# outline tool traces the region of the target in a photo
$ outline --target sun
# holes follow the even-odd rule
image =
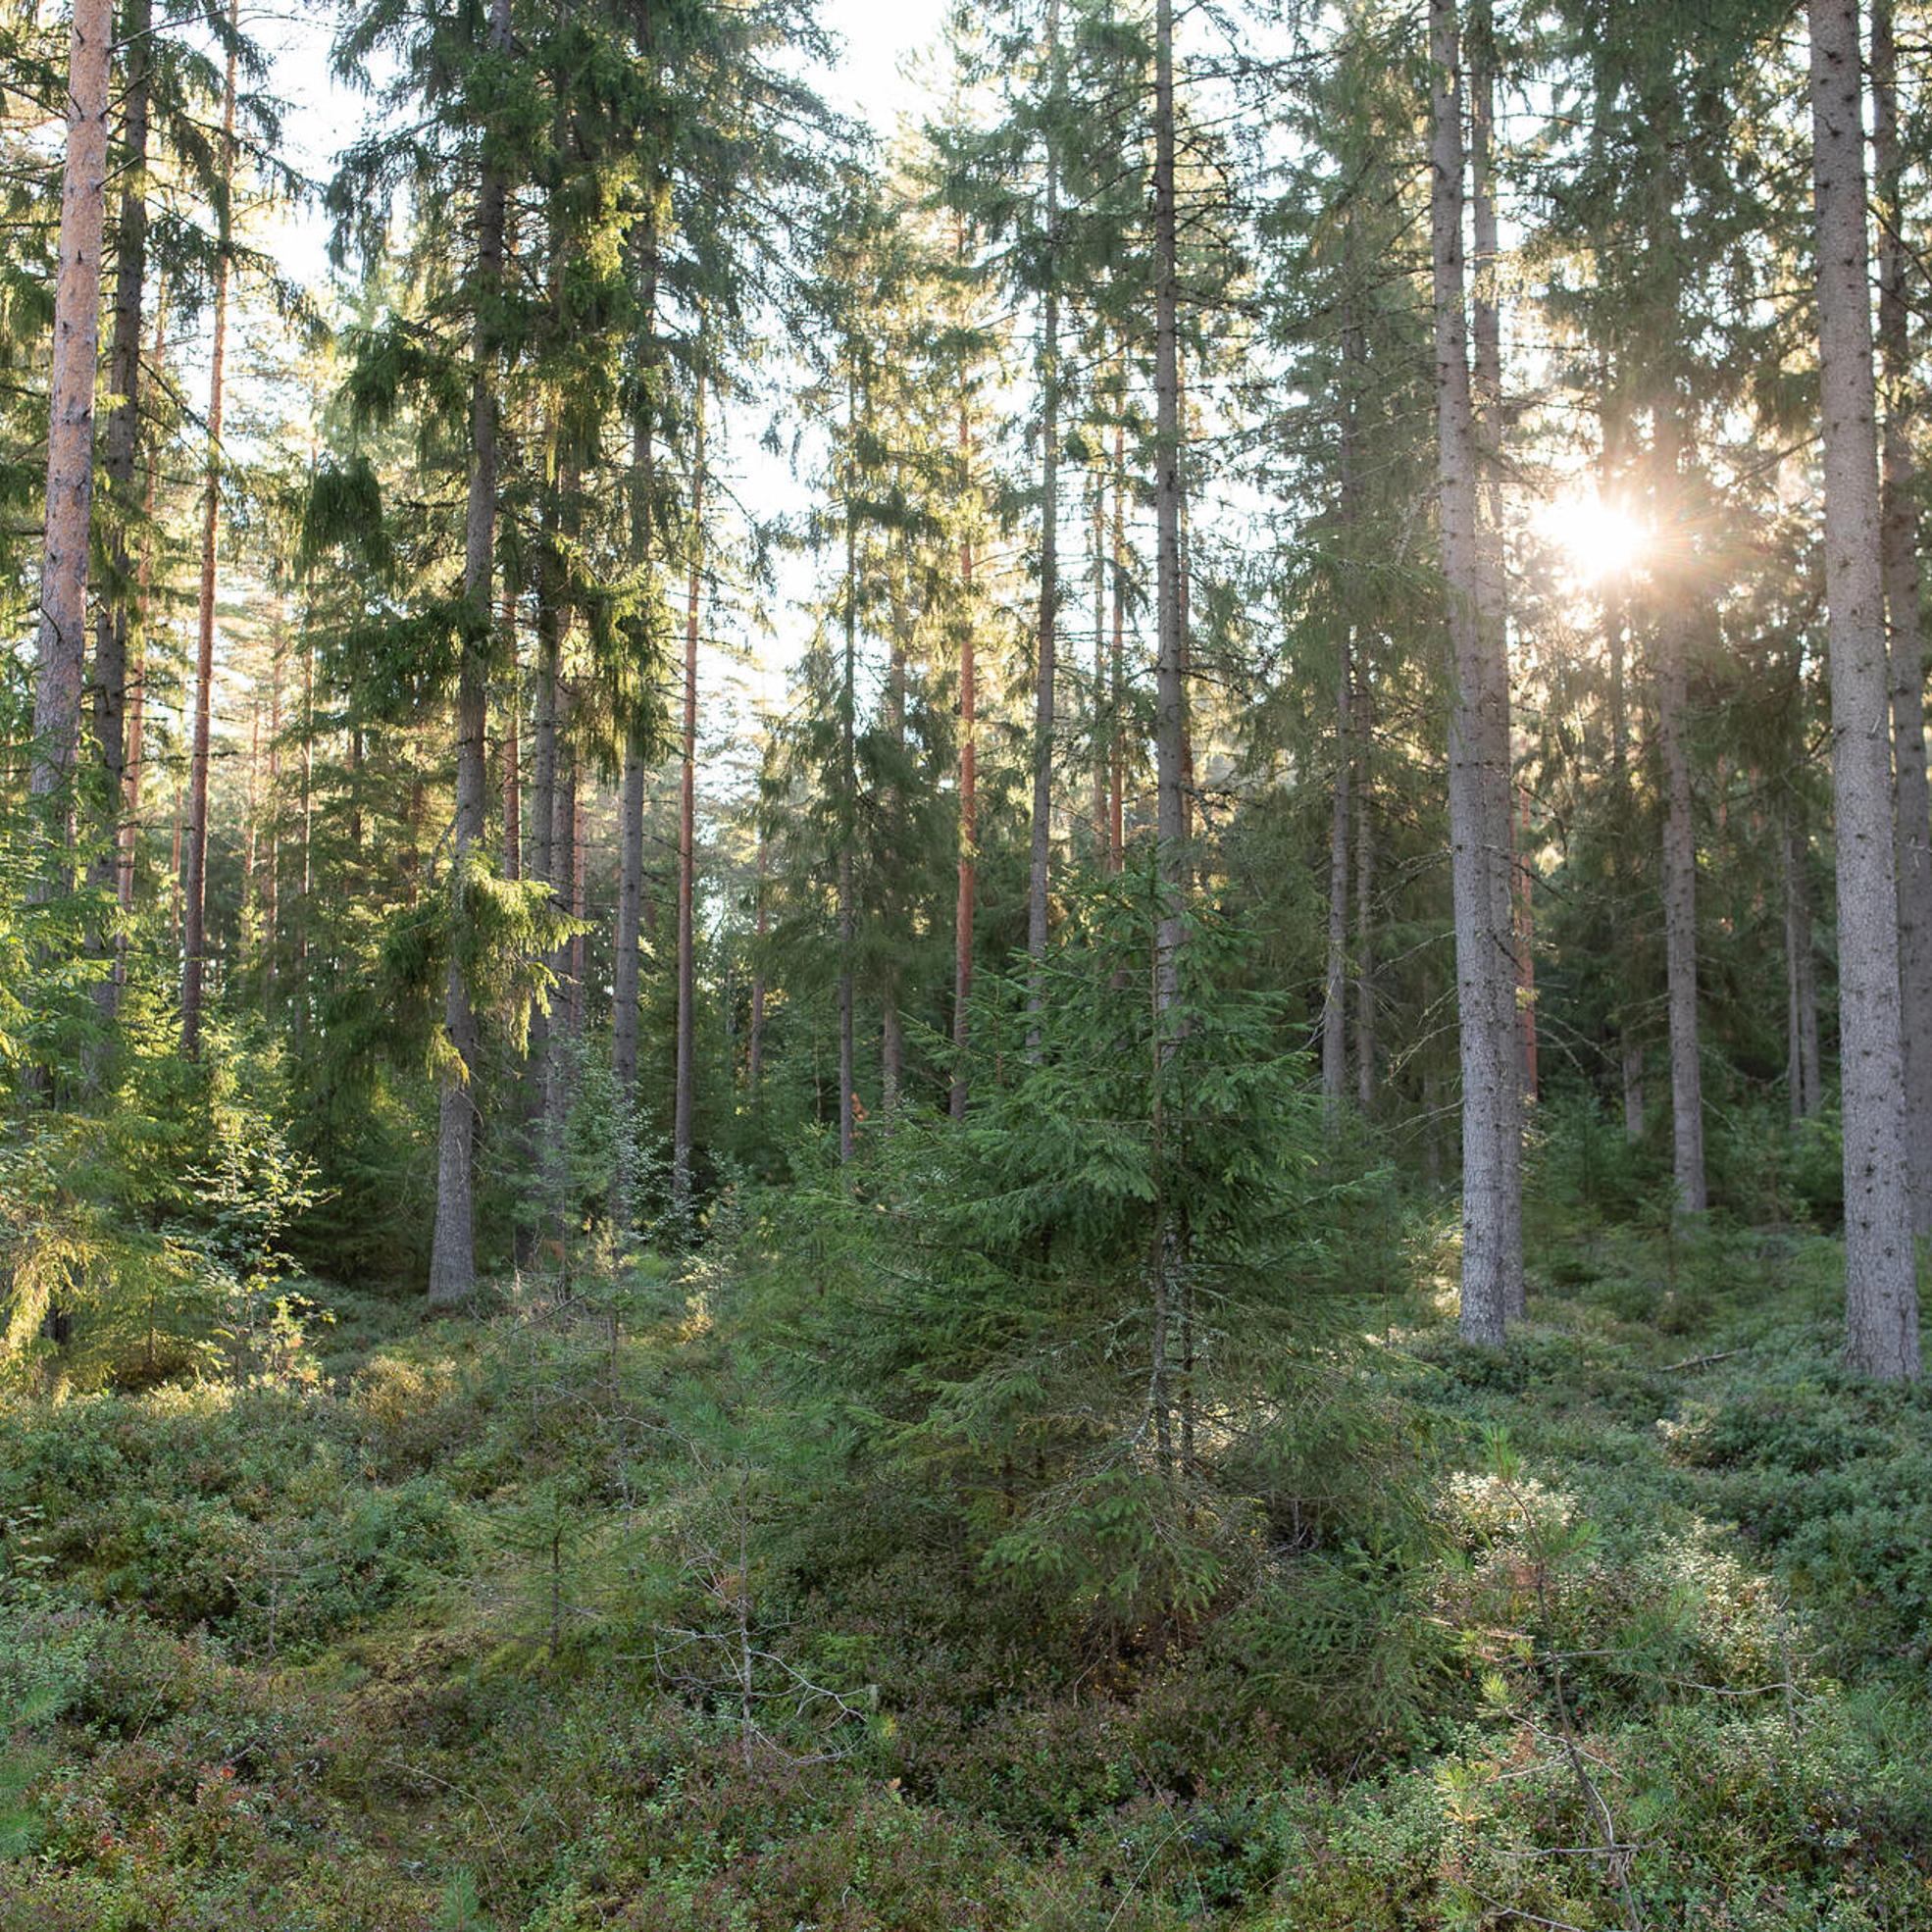
[[[1594,584],[1626,574],[1642,556],[1650,541],[1650,532],[1624,508],[1587,488],[1573,489],[1545,503],[1534,515],[1533,523],[1546,541],[1561,552],[1570,574],[1581,583]]]

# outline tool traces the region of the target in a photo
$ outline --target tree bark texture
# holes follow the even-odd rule
[[[51,366],[45,530],[40,589],[30,793],[54,812],[53,796],[72,780],[79,736],[93,490],[93,432],[105,211],[113,16],[110,0],[76,0],[70,43],[69,93]],[[49,869],[48,884],[65,877],[72,830],[61,839],[63,854]]]
[[[198,1055],[204,973],[209,770],[212,712],[213,650],[218,580],[218,554],[225,366],[229,281],[237,55],[231,50],[227,63],[218,211],[218,248],[203,502],[196,670],[196,705],[191,758],[183,916],[182,1051],[190,1059]],[[230,31],[237,20],[236,0],[230,0]]]
[[[1042,388],[1042,541],[1037,645],[1028,921],[1029,991],[1028,1050],[1038,1051],[1049,915],[1053,747],[1058,600],[1058,488],[1060,373],[1058,253],[1060,221],[1058,132],[1055,121],[1046,137],[1044,199],[1047,269],[1041,353]],[[1060,81],[1059,0],[1048,0],[1046,21],[1049,115],[1057,113]]]
[[[1497,930],[1493,856],[1500,842],[1490,822],[1484,698],[1492,684],[1483,662],[1485,643],[1479,601],[1477,449],[1471,403],[1462,239],[1463,153],[1457,19],[1453,0],[1431,0],[1432,131],[1432,265],[1443,559],[1454,667],[1449,747],[1449,807],[1462,1085],[1463,1240],[1460,1325],[1464,1340],[1492,1347],[1501,1341],[1520,1263],[1520,1221],[1509,1198],[1512,1177],[1503,1149],[1516,1083],[1515,1029],[1498,1024],[1503,1009],[1497,983],[1507,954],[1505,935]]]
[[[1187,706],[1182,538],[1182,442],[1178,318],[1178,226],[1172,0],[1157,0],[1156,16],[1154,205],[1155,363],[1156,660],[1154,732],[1156,811],[1156,910],[1154,983],[1155,1012],[1164,1016],[1177,998],[1184,917],[1186,820]]]
[[[133,488],[139,450],[139,398],[146,260],[146,178],[150,59],[150,0],[129,0],[125,19],[127,44],[113,325],[107,368],[111,402],[103,446],[103,475],[115,507],[105,537],[110,579],[97,613],[93,681],[94,728],[103,773],[104,837],[93,866],[93,883],[106,890],[116,885],[130,808],[127,798],[130,708],[128,654],[135,594],[129,537],[134,512]],[[101,982],[97,995],[103,1014],[111,1018],[118,1002],[121,973]]]
[[[674,1205],[685,1206],[690,1188],[695,1110],[695,974],[694,961],[695,765],[697,730],[697,677],[702,563],[705,414],[704,378],[700,369],[695,402],[685,642],[682,681],[683,709],[680,794],[676,1039],[672,1189]]]
[[[1916,1377],[1920,1364],[1914,1247],[1907,1168],[1890,732],[1868,264],[1859,35],[1856,0],[1809,0],[1820,380],[1823,423],[1825,535],[1840,973],[1841,1088],[1844,1148],[1848,1356],[1856,1369],[1886,1381]]]
[[[1932,786],[1928,786],[1921,600],[1911,413],[1918,380],[1911,361],[1895,42],[1892,0],[1874,0],[1871,22],[1873,150],[1877,209],[1878,346],[1884,407],[1881,457],[1882,570],[1887,613],[1896,801],[1895,813],[1907,1164],[1915,1235],[1932,1234]]]

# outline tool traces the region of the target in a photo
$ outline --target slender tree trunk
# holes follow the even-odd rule
[[[487,672],[497,489],[498,414],[492,342],[485,299],[479,301],[473,348],[471,446],[466,513],[463,638],[459,658],[456,714],[456,793],[450,872],[452,941],[445,981],[444,1036],[439,1076],[437,1194],[428,1297],[437,1309],[459,1305],[473,1294],[476,1280],[474,1226],[474,1149],[478,1111],[473,1088],[480,1055],[480,1031],[457,941],[469,919],[470,870],[483,846],[486,812]],[[479,185],[477,279],[485,292],[502,281],[507,189],[499,173],[486,167]],[[492,0],[488,31],[490,48],[500,53],[510,45],[510,0]]]
[[[1518,1319],[1526,1312],[1520,1217],[1522,1110],[1528,1071],[1522,1060],[1513,943],[1515,860],[1506,584],[1502,546],[1501,467],[1504,428],[1498,279],[1500,252],[1492,149],[1495,107],[1494,26],[1489,0],[1475,0],[1470,38],[1471,229],[1475,250],[1471,311],[1473,360],[1471,405],[1477,480],[1474,591],[1479,632],[1481,772],[1495,958],[1491,978],[1495,1030],[1513,1069],[1497,1109],[1503,1319]]]
[[[967,1053],[969,1049],[977,851],[977,670],[975,653],[974,548],[970,531],[960,538],[961,611],[960,630],[959,847],[955,916],[952,1036],[954,1059],[948,1110],[954,1120],[964,1120],[968,1097]],[[961,507],[970,503],[972,443],[967,405],[962,394],[958,426]]]
[[[1812,1117],[1815,1111],[1818,1080],[1815,974],[1811,971],[1812,916],[1805,869],[1806,851],[1801,811],[1796,791],[1789,791],[1783,805],[1781,833],[1787,990],[1787,1073],[1790,1112],[1794,1122]]]
[[[1157,0],[1155,43],[1155,146],[1154,167],[1156,626],[1155,728],[1157,880],[1154,990],[1155,1009],[1164,1018],[1178,996],[1180,952],[1183,941],[1188,731],[1182,541],[1182,441],[1178,322],[1178,218],[1174,94],[1172,0]]]
[[[40,591],[30,793],[47,812],[46,835],[61,847],[42,882],[49,889],[70,880],[73,811],[55,800],[72,779],[79,737],[93,484],[93,432],[106,187],[113,22],[111,0],[75,0],[70,46],[68,117],[53,333],[44,544]]]
[[[1373,801],[1374,763],[1373,758],[1374,704],[1366,638],[1358,638],[1356,652],[1356,687],[1353,708],[1355,770],[1355,1045],[1357,1103],[1365,1116],[1371,1111],[1376,1093],[1376,1025],[1373,902],[1375,860]]]
[[[909,588],[903,569],[894,595],[887,687],[887,721],[895,753],[895,770],[885,806],[890,843],[893,852],[905,851],[904,795],[900,781],[906,741],[906,630],[909,623]],[[900,1007],[900,976],[896,959],[889,958],[884,965],[881,1047],[881,1113],[889,1128],[901,1105],[904,1063],[903,1022]],[[903,933],[895,890],[887,901],[892,931]]]
[[[280,878],[281,694],[284,641],[280,599],[277,599],[272,668],[268,800],[269,854],[264,924],[264,1012],[272,1017],[277,988],[280,928]]]
[[[697,721],[697,674],[701,581],[705,414],[703,377],[700,370],[695,414],[695,441],[692,471],[687,600],[683,676],[683,729],[680,790],[679,911],[677,974],[676,1067],[672,1182],[674,1204],[685,1205],[689,1194],[695,1108],[694,846],[695,831],[694,792]]]
[[[1873,0],[1871,26],[1873,151],[1877,205],[1878,334],[1884,404],[1882,450],[1882,567],[1889,626],[1890,694],[1895,750],[1896,825],[1907,1146],[1915,1235],[1932,1234],[1932,791],[1927,775],[1924,670],[1911,414],[1917,380],[1912,361],[1903,223],[1905,218],[1892,0]]]
[[[1659,630],[1658,728],[1664,777],[1663,897],[1674,1158],[1673,1173],[1678,1209],[1685,1214],[1702,1214],[1707,1206],[1703,1160],[1698,1002],[1695,824],[1686,725],[1689,706],[1685,624],[1680,613],[1665,610]]]
[[[132,646],[135,656],[128,678],[126,798],[118,841],[117,895],[121,916],[116,947],[116,977],[125,987],[129,918],[132,910],[137,857],[139,851],[145,767],[145,723],[148,644],[155,545],[153,525],[159,474],[159,446],[154,444],[148,451],[142,512],[144,529],[138,577]],[[154,363],[159,369],[166,350],[165,301],[157,313]]]
[[[309,985],[310,915],[313,878],[313,766],[314,723],[314,645],[305,629],[303,648],[303,721],[301,797],[302,829],[301,892],[297,932],[297,977],[295,1026],[298,1039],[306,1033]],[[306,600],[312,610],[313,597]]]
[[[1352,636],[1345,636],[1337,687],[1337,720],[1334,775],[1332,784],[1326,976],[1321,1035],[1323,1095],[1331,1110],[1338,1109],[1347,1091],[1347,902],[1353,737],[1351,712],[1353,687]]]
[[[1471,404],[1462,246],[1463,152],[1455,0],[1430,0],[1432,85],[1432,248],[1443,555],[1453,658],[1453,690],[1449,746],[1449,807],[1462,1084],[1463,1237],[1460,1327],[1465,1341],[1492,1346],[1501,1342],[1521,1256],[1511,1250],[1512,1231],[1519,1233],[1504,1150],[1516,1079],[1514,1030],[1502,1030],[1497,982],[1506,951],[1496,926],[1493,855],[1498,845],[1489,822],[1484,699],[1492,684],[1483,663],[1485,644],[1479,602],[1477,454]]]
[[[1046,137],[1044,210],[1047,279],[1044,296],[1041,363],[1042,393],[1042,538],[1033,755],[1033,783],[1028,912],[1028,1052],[1038,1054],[1044,993],[1043,973],[1048,932],[1057,606],[1059,598],[1057,543],[1060,373],[1058,253],[1060,218],[1058,133],[1055,120]],[[1049,115],[1057,115],[1060,89],[1059,0],[1046,0]]]
[[[839,1143],[840,1163],[849,1163],[854,1153],[856,1120],[854,1019],[856,918],[854,855],[857,777],[856,748],[856,641],[859,587],[857,548],[858,485],[856,443],[858,416],[856,378],[848,379],[847,413],[848,467],[846,480],[843,641],[839,697],[840,753],[840,795],[839,819],[838,890],[839,980],[838,987],[839,1049]]]
[[[613,987],[613,1071],[620,1095],[627,1107],[635,1106],[637,1094],[641,905],[643,896],[644,816],[648,747],[640,721],[632,723],[626,733],[620,814],[620,882]],[[654,388],[657,362],[656,328],[658,258],[655,224],[648,216],[639,225],[642,354],[647,366],[643,391],[633,425],[630,520],[631,561],[639,573],[651,570],[656,497]]]
[[[503,757],[502,764],[503,868],[506,881],[517,884],[523,877],[522,844],[522,693],[517,624],[517,596],[515,585],[507,580],[502,590],[500,614],[505,661],[501,705]]]
[[[1526,857],[1533,829],[1533,809],[1530,788],[1521,786],[1517,792],[1518,808],[1515,982],[1521,1038],[1523,1075],[1522,1092],[1526,1101],[1534,1101],[1538,1093],[1538,1044],[1535,994],[1535,917],[1533,893],[1534,879]]]
[[[112,401],[104,442],[104,477],[118,511],[106,532],[112,594],[102,599],[97,617],[94,676],[94,728],[102,764],[107,834],[92,866],[92,883],[103,890],[117,886],[131,825],[127,781],[132,699],[128,672],[131,603],[129,533],[139,442],[139,400],[146,254],[146,165],[148,141],[148,90],[151,60],[149,0],[129,0],[124,20],[127,41],[114,316],[107,376]],[[117,940],[117,973],[100,983],[95,996],[104,1016],[113,1018],[123,981],[125,943]]]
[[[581,767],[574,764],[571,809],[572,874],[571,909],[573,918],[581,922],[585,919],[586,895],[585,787]],[[587,935],[580,929],[571,939],[570,1028],[573,1039],[581,1042],[584,1036]]]
[[[1107,554],[1105,470],[1096,464],[1093,474],[1093,539],[1094,632],[1091,705],[1092,815],[1092,846],[1096,874],[1108,872],[1110,852],[1108,802],[1111,734],[1107,714],[1106,599]]]
[[[763,1044],[766,1011],[766,982],[764,968],[768,924],[766,886],[768,871],[768,850],[762,816],[758,825],[756,855],[755,918],[757,967],[752,981],[746,1069],[747,1090],[755,1106],[761,1093]]]
[[[1898,928],[1889,736],[1881,731],[1889,699],[1883,594],[1863,145],[1861,69],[1856,0],[1810,0],[1810,88],[1813,127],[1819,353],[1823,423],[1825,537],[1840,961],[1842,1116],[1845,1175],[1848,1354],[1855,1369],[1886,1381],[1917,1377],[1920,1361],[1914,1253],[1906,1149]]]
[[[1644,1051],[1634,1013],[1636,996],[1631,968],[1636,952],[1626,853],[1635,821],[1630,791],[1626,712],[1626,624],[1622,596],[1607,581],[1602,592],[1602,613],[1608,667],[1610,810],[1612,830],[1608,853],[1608,915],[1612,957],[1624,962],[1622,1000],[1615,1018],[1624,1128],[1627,1144],[1641,1142],[1645,1129],[1643,1079]],[[1621,481],[1619,473],[1622,444],[1617,404],[1611,396],[1608,353],[1600,358],[1602,449],[1599,492],[1608,501]]]
[[[555,1235],[560,1256],[567,1267],[571,1220],[569,1195],[568,1122],[574,1095],[574,1055],[580,981],[575,971],[575,939],[562,944],[551,957],[558,984],[554,997],[556,1009],[546,1036],[543,1068],[543,1159],[549,1207],[555,1218]],[[577,802],[581,774],[578,747],[567,732],[575,711],[576,693],[567,684],[559,683],[556,775],[551,801],[550,852],[553,868],[552,898],[568,908],[575,905]]]
[[[1126,470],[1125,451],[1125,357],[1122,361],[1123,397],[1114,434],[1114,485],[1112,531],[1112,633],[1110,670],[1110,704],[1112,719],[1110,749],[1109,852],[1110,870],[1117,875],[1124,867],[1125,694],[1125,623],[1127,590],[1125,526]]]
[[[1679,1212],[1700,1215],[1706,1209],[1702,1104],[1696,894],[1696,833],[1688,733],[1689,707],[1688,663],[1690,614],[1679,585],[1660,601],[1658,635],[1657,726],[1664,781],[1663,888],[1666,982],[1673,1132],[1673,1177]],[[1660,488],[1671,491],[1683,488],[1683,429],[1678,398],[1672,393],[1657,407],[1656,464]]]
[[[212,710],[213,652],[217,592],[217,547],[221,485],[224,384],[229,281],[237,56],[231,48],[227,65],[218,200],[218,247],[207,435],[198,626],[196,703],[191,768],[183,927],[182,1052],[191,1059],[198,1055],[204,971],[209,774]],[[239,0],[230,0],[229,31],[236,31]]]

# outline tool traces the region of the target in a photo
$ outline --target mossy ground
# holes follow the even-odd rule
[[[1835,1244],[1795,1231],[1667,1235],[1551,1224],[1540,1231],[1532,1320],[1493,1357],[1457,1347],[1430,1241],[1415,1242],[1414,1290],[1361,1302],[1347,1375],[1423,1444],[1433,1530],[1424,1559],[1331,1524],[1319,1563],[1282,1532],[1269,1592],[1073,1662],[1031,1651],[1025,1621],[951,1551],[901,1499],[878,1501],[883,1532],[795,1488],[776,1500],[747,1389],[733,1420],[727,1347],[663,1269],[654,1295],[510,1298],[475,1321],[425,1323],[395,1302],[339,1294],[295,1369],[242,1388],[218,1381],[127,1394],[16,1393],[0,1411],[0,1694],[10,1720],[0,1785],[0,1926],[21,1932],[367,1928],[1062,1928],[1067,1932],[1479,1927],[1906,1928],[1932,1920],[1932,1396],[1858,1386],[1838,1366]],[[714,1391],[708,1429],[678,1395],[694,1378]]]

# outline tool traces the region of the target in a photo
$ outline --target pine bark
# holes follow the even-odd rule
[[[1371,1112],[1376,1094],[1376,1016],[1374,928],[1375,833],[1373,807],[1374,763],[1373,758],[1374,707],[1366,639],[1358,639],[1356,654],[1356,686],[1353,707],[1355,766],[1355,955],[1354,960],[1356,1098],[1363,1115]]]
[[[126,62],[114,307],[108,372],[111,404],[101,452],[104,481],[118,510],[108,527],[106,546],[112,594],[102,599],[97,617],[93,681],[94,730],[105,783],[103,803],[110,837],[102,841],[93,869],[93,883],[104,890],[116,887],[130,817],[127,791],[131,696],[127,664],[134,593],[129,538],[139,443],[139,400],[146,259],[146,182],[151,0],[130,0],[125,16]],[[104,1016],[113,1018],[124,976],[119,972],[101,983],[96,996]]]
[[[1684,1214],[1702,1214],[1707,1207],[1703,1146],[1700,1050],[1696,891],[1697,864],[1694,803],[1688,737],[1689,701],[1688,662],[1690,617],[1681,586],[1668,585],[1658,612],[1657,726],[1664,784],[1664,819],[1662,859],[1666,991],[1673,1128],[1673,1178],[1677,1209]],[[1659,407],[1656,458],[1660,486],[1666,490],[1682,488],[1680,403],[1673,394]]]
[[[1907,1163],[1915,1235],[1932,1234],[1932,786],[1928,786],[1921,598],[1911,418],[1917,379],[1912,363],[1904,234],[1903,163],[1898,121],[1897,56],[1891,0],[1873,0],[1871,23],[1874,167],[1877,208],[1878,345],[1883,390],[1881,540],[1888,636],[1896,797],[1895,808]]]
[[[694,872],[695,868],[695,764],[697,726],[697,675],[702,558],[705,413],[703,377],[700,371],[695,412],[690,512],[687,594],[682,689],[683,711],[680,800],[676,1041],[672,1189],[674,1204],[683,1207],[690,1190],[695,1105]]]
[[[856,646],[858,604],[858,483],[856,442],[858,421],[857,378],[847,379],[847,455],[842,659],[839,692],[840,773],[837,898],[839,960],[838,995],[839,1109],[839,1149],[841,1163],[849,1163],[855,1151],[856,1109],[854,1038],[856,904],[854,852],[857,799],[856,718]]]
[[[237,61],[231,45],[227,64],[218,202],[217,265],[207,434],[208,450],[204,482],[196,669],[196,702],[190,773],[182,944],[184,957],[181,1019],[181,1051],[191,1059],[198,1055],[205,960],[206,877],[214,636],[218,580],[218,548],[226,348],[230,271],[231,210]],[[230,33],[238,21],[238,0],[230,0]]]
[[[1156,15],[1155,145],[1154,163],[1156,635],[1155,720],[1156,907],[1154,991],[1156,1013],[1164,1016],[1178,997],[1180,953],[1183,941],[1188,731],[1183,595],[1181,390],[1178,331],[1178,228],[1172,0],[1158,0]]]
[[[143,537],[136,584],[132,648],[135,657],[128,670],[125,799],[117,842],[117,899],[122,917],[116,940],[116,979],[126,986],[127,949],[140,838],[145,767],[145,728],[148,644],[155,546],[154,518],[159,477],[159,446],[151,442],[147,457],[142,504]],[[167,342],[165,301],[156,318],[154,365],[161,367]]]
[[[1322,1088],[1325,1101],[1332,1110],[1339,1109],[1347,1088],[1347,970],[1349,841],[1351,827],[1351,783],[1353,756],[1352,700],[1353,689],[1352,634],[1345,636],[1337,686],[1334,775],[1332,779],[1326,973],[1321,1038]]]
[[[954,1061],[948,1100],[950,1117],[963,1121],[969,1095],[967,1054],[969,1050],[977,852],[977,678],[974,592],[975,554],[970,531],[959,538],[961,614],[960,620],[959,833],[955,917],[952,1038]],[[972,444],[967,405],[961,397],[958,432],[961,502],[969,502]]]
[[[61,855],[49,869],[48,885],[66,881],[73,815],[54,801],[72,778],[79,736],[94,467],[93,431],[105,210],[113,21],[110,0],[76,0],[70,40],[69,96],[51,369],[45,532],[40,590],[30,794],[54,814],[65,824]]]
[[[1860,54],[1856,0],[1809,0],[1820,382],[1823,423],[1825,536],[1840,968],[1841,1085],[1845,1185],[1848,1355],[1855,1369],[1885,1381],[1917,1377],[1920,1361],[1914,1253],[1906,1149],[1898,926],[1889,734],[1882,729],[1889,707],[1868,264]]]
[[[1782,843],[1787,989],[1787,1075],[1791,1117],[1794,1121],[1814,1118],[1821,1101],[1816,981],[1813,956],[1812,914],[1807,868],[1807,844],[1800,803],[1795,792],[1788,794],[1783,807]]]
[[[1042,543],[1037,636],[1028,917],[1028,1051],[1038,1052],[1049,919],[1052,784],[1058,599],[1059,417],[1061,381],[1059,330],[1059,131],[1054,119],[1046,135],[1044,200],[1046,269],[1041,355],[1042,393]],[[1059,0],[1048,0],[1046,20],[1049,118],[1060,113]]]
[[[636,1104],[637,1089],[640,965],[640,926],[643,887],[646,744],[641,726],[634,723],[626,734],[620,811],[620,880],[613,988],[613,1071],[620,1096],[628,1107]],[[630,543],[632,563],[640,573],[650,569],[656,494],[654,393],[649,384],[655,375],[658,258],[655,224],[647,217],[639,228],[643,353],[647,363],[646,385],[633,425],[631,527]]]
[[[1452,655],[1453,687],[1449,741],[1449,808],[1462,1084],[1463,1237],[1460,1329],[1465,1340],[1490,1347],[1501,1342],[1520,1264],[1520,1223],[1510,1198],[1511,1175],[1503,1155],[1516,1079],[1514,1030],[1501,1027],[1499,982],[1507,947],[1497,928],[1493,857],[1499,842],[1490,819],[1484,701],[1492,684],[1485,666],[1479,593],[1477,452],[1471,403],[1462,235],[1464,164],[1458,36],[1454,0],[1431,0],[1432,129],[1432,263],[1442,545]]]
[[[1480,756],[1490,897],[1490,928],[1498,953],[1492,972],[1493,1025],[1512,1066],[1497,1107],[1498,1164],[1501,1175],[1500,1239],[1505,1322],[1526,1312],[1520,1225],[1522,1103],[1528,1083],[1518,1003],[1518,977],[1513,940],[1516,878],[1506,585],[1502,545],[1501,468],[1504,427],[1498,272],[1500,260],[1499,223],[1493,181],[1495,67],[1492,14],[1487,0],[1478,0],[1472,11],[1469,73],[1471,233],[1475,251],[1471,290],[1472,381],[1470,404],[1476,462],[1475,596],[1478,630]]]

